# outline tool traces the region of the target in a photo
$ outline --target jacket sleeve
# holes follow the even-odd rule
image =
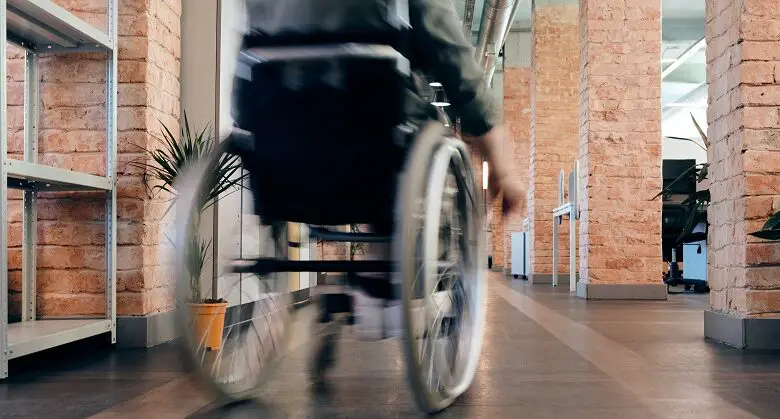
[[[497,122],[493,108],[491,93],[483,80],[485,72],[478,66],[472,44],[465,36],[462,25],[457,20],[448,0],[409,0],[410,22],[412,26],[412,46],[417,65],[426,73],[442,84],[445,92],[456,113],[461,119],[461,129],[467,135],[480,136],[490,130]]]

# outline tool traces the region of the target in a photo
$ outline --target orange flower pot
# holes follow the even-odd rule
[[[206,347],[213,351],[220,351],[222,342],[225,316],[227,307],[227,302],[221,302],[219,303],[194,303],[190,304],[190,309],[192,314],[194,330],[193,330],[195,341],[199,344],[205,343]]]

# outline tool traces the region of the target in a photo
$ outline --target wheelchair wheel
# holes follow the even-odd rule
[[[443,410],[468,389],[475,375],[482,347],[486,312],[486,272],[483,259],[484,240],[482,232],[481,204],[467,152],[462,141],[448,137],[445,128],[438,124],[429,124],[421,132],[410,155],[400,188],[397,229],[395,248],[402,288],[405,337],[404,342],[408,379],[418,405],[427,414]]]
[[[186,357],[203,380],[223,401],[242,400],[255,395],[288,350],[293,323],[288,280],[285,273],[273,273],[262,276],[246,273],[235,273],[234,267],[261,257],[286,258],[288,246],[287,223],[262,223],[250,208],[253,202],[239,157],[229,152],[231,139],[219,144],[211,155],[184,168],[176,185],[177,197],[174,224],[174,255],[178,320]],[[194,281],[202,272],[194,272],[193,260],[200,258],[210,260],[212,252],[207,241],[198,238],[201,213],[199,209],[210,206],[218,192],[220,206],[231,196],[231,210],[221,208],[219,228],[222,236],[231,239],[219,244],[216,264],[217,282],[211,281],[210,275],[204,275],[205,281]],[[203,306],[217,307],[219,302],[210,300],[214,296],[229,303],[204,314]],[[218,290],[216,294],[211,291],[215,282]],[[225,176],[230,176],[233,182],[225,182]]]

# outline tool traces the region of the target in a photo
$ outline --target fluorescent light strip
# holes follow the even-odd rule
[[[662,75],[662,80],[668,76],[687,61],[700,50],[706,46],[706,40],[707,39],[703,38],[700,40],[690,48],[683,53],[679,57],[663,70]]]

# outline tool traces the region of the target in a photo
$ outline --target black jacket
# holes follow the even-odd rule
[[[474,55],[474,49],[464,32],[451,7],[450,0],[246,0],[250,32],[261,32],[272,37],[281,34],[299,33],[304,37],[307,33],[320,32],[378,33],[396,31],[399,24],[393,12],[395,7],[408,8],[408,23],[411,27],[408,39],[408,57],[412,66],[441,83],[455,112],[461,119],[461,130],[468,135],[479,136],[491,129],[496,121],[492,106],[491,93],[483,80],[484,72],[479,68]],[[431,108],[429,104],[417,98],[413,106]]]

